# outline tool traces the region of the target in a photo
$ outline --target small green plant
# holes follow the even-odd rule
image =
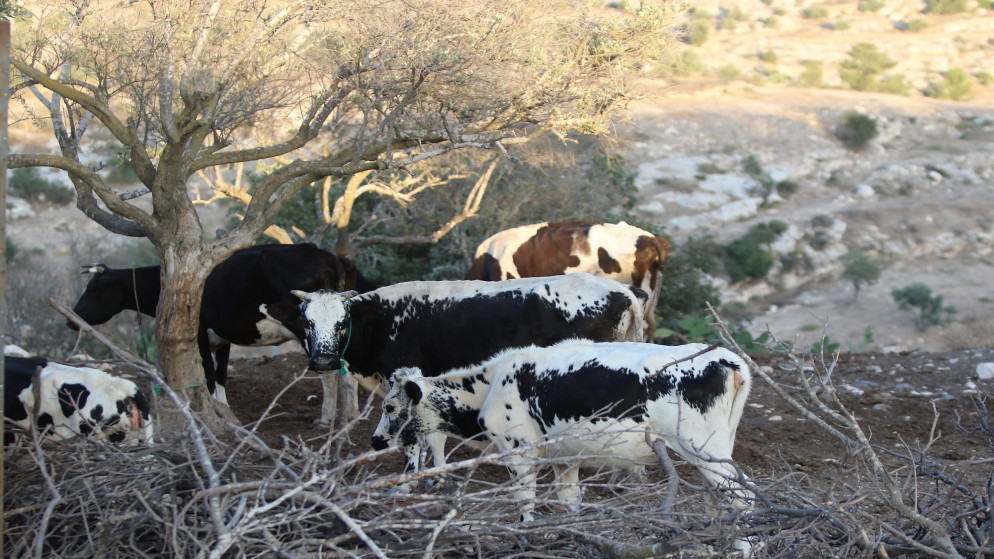
[[[928,20],[922,17],[916,17],[909,20],[905,23],[904,30],[910,31],[914,32],[921,31],[929,27],[929,23]]]
[[[892,296],[900,310],[910,310],[917,309],[918,314],[917,323],[919,330],[924,330],[933,325],[938,325],[952,320],[951,315],[957,313],[957,308],[943,305],[943,295],[932,295],[931,289],[923,283],[916,282],[901,288],[892,289]]]
[[[882,269],[880,265],[866,253],[858,250],[854,250],[841,257],[841,260],[844,266],[842,277],[853,284],[854,290],[854,301],[858,298],[860,291],[863,286],[875,284],[880,278]]]
[[[749,16],[740,6],[736,5],[728,12],[727,17],[735,21],[747,21],[749,18]]]
[[[74,200],[75,191],[71,188],[45,178],[41,176],[37,168],[33,167],[25,167],[12,170],[8,180],[8,187],[11,194],[32,202],[46,202],[58,205],[65,205],[70,203]]]
[[[848,21],[842,20],[832,23],[828,24],[830,29],[837,31],[845,31],[851,29],[851,25]]]
[[[729,63],[721,66],[716,69],[716,73],[717,77],[725,79],[738,79],[741,75],[741,71],[736,65]]]
[[[841,344],[837,342],[832,342],[829,336],[825,335],[821,340],[813,344],[811,350],[811,354],[835,354],[841,346]]]
[[[828,17],[829,14],[827,8],[820,6],[813,6],[815,7],[805,8],[802,12],[802,17],[806,19],[822,19]]]
[[[779,21],[777,17],[772,15],[766,17],[761,20],[764,26],[770,28],[775,28],[779,25]]]
[[[715,18],[714,14],[707,10],[703,8],[694,8],[691,12],[691,18],[694,20],[711,20]]]
[[[978,81],[981,85],[988,86],[994,83],[994,75],[990,72],[984,71],[980,71],[973,75]]]
[[[926,0],[926,13],[943,14],[952,14],[961,13],[967,11],[969,3],[968,0]]]
[[[863,338],[858,345],[851,342],[847,343],[850,353],[863,353],[867,351],[869,345],[873,343],[874,339],[872,328],[868,325],[864,331]]]
[[[926,96],[941,99],[964,100],[969,98],[973,87],[973,83],[968,73],[961,68],[954,68],[942,74],[942,81],[930,84],[923,92]]]
[[[726,172],[716,164],[709,162],[698,164],[697,168],[697,172],[704,175],[711,174],[723,174]]]
[[[879,133],[877,126],[876,119],[855,111],[850,111],[843,114],[840,118],[840,122],[835,131],[835,135],[841,140],[847,148],[854,151],[858,151],[866,148],[870,141],[877,137]]]
[[[761,61],[766,62],[771,64],[775,64],[779,62],[779,58],[776,52],[772,50],[768,50],[766,51],[759,51],[758,57]]]
[[[879,81],[878,90],[883,93],[907,96],[913,88],[907,80],[904,74],[893,74],[884,77]]]
[[[805,69],[801,75],[800,80],[803,85],[807,87],[821,87],[823,83],[823,71],[820,63],[816,61],[805,61]]]
[[[883,8],[885,4],[882,0],[861,0],[858,4],[858,10],[862,12],[876,12]]]
[[[704,44],[709,38],[711,28],[711,24],[706,20],[693,20],[689,26],[688,41],[691,45],[698,46]]]
[[[788,226],[785,222],[776,220],[770,222],[758,224],[752,227],[746,235],[733,241],[725,247],[725,266],[733,283],[749,279],[760,279],[766,276],[775,262],[768,247],[773,242],[785,231]]]

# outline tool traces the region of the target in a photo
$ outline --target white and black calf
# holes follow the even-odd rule
[[[376,288],[361,275],[350,260],[338,257],[309,243],[293,245],[261,245],[238,251],[215,268],[207,278],[202,298],[198,342],[208,389],[221,402],[226,404],[227,367],[231,345],[248,346],[278,345],[291,340],[302,340],[304,335],[297,298],[291,294],[292,290],[312,291],[326,289],[367,291]],[[93,276],[73,310],[90,325],[104,324],[122,310],[132,310],[151,316],[155,315],[161,289],[160,266],[129,269],[112,269],[102,265],[83,267]]]
[[[572,274],[547,278],[529,278],[496,282],[472,281],[423,281],[400,283],[363,294],[322,291],[311,293],[296,292],[303,300],[301,307],[307,333],[306,341],[310,368],[319,372],[336,372],[345,366],[366,389],[381,395],[388,391],[390,374],[402,367],[418,367],[426,376],[434,376],[451,369],[479,362],[507,348],[534,345],[551,345],[569,338],[583,338],[601,341],[641,340],[644,333],[643,303],[646,295],[641,289],[587,274]],[[442,449],[432,448],[437,460]]]
[[[731,461],[736,431],[751,385],[749,367],[729,350],[696,344],[675,347],[636,343],[595,343],[572,339],[547,348],[532,347],[507,350],[485,362],[429,379],[408,371],[402,371],[385,406],[395,406],[378,427],[377,436],[398,438],[401,445],[432,432],[456,433],[476,413],[479,431],[505,456],[505,463],[517,479],[516,499],[522,504],[522,518],[532,518],[535,493],[536,469],[540,458],[552,460],[562,499],[576,503],[579,496],[578,469],[582,466],[604,466],[622,468],[659,462],[645,435],[647,430],[696,467],[710,484],[733,489],[733,497],[742,505],[751,494],[737,483],[737,473]],[[479,387],[489,385],[481,402]]]
[[[114,376],[97,369],[82,367],[73,367],[32,358],[5,356],[5,392],[4,413],[6,422],[26,430],[30,430],[32,413],[37,413],[37,428],[44,438],[62,439],[80,435],[106,438],[112,442],[151,442],[153,433],[148,402],[144,395],[132,381]],[[35,372],[40,368],[37,391],[40,396],[36,408],[35,393],[32,383]],[[17,436],[9,428],[4,431],[4,445],[10,444]]]
[[[615,224],[576,221],[527,225],[498,232],[485,240],[478,246],[467,279],[494,281],[514,278],[550,276],[579,272],[584,272],[639,286],[649,295],[645,308],[647,339],[655,333],[655,311],[661,290],[663,266],[670,250],[670,245],[665,239],[623,222]]]

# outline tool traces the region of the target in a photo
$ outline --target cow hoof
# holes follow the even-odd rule
[[[327,427],[331,425],[330,421],[323,418],[321,418],[313,421],[313,422],[315,426]]]

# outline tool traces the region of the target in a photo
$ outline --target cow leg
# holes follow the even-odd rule
[[[504,463],[514,480],[515,487],[514,497],[521,505],[521,522],[530,522],[536,518],[534,511],[536,495],[537,471],[537,461],[535,457],[531,456],[512,454],[504,458]],[[507,448],[501,448],[500,452],[507,452]]]
[[[334,417],[336,413],[338,397],[338,380],[335,373],[319,374],[322,386],[322,403],[321,416],[318,422],[324,426],[331,426],[334,421]]]
[[[201,358],[204,371],[205,381],[206,386],[210,394],[217,396],[216,385],[214,371],[214,359],[210,344],[210,341],[206,330],[201,328],[198,334],[198,347]]]
[[[556,481],[559,486],[557,493],[560,499],[564,501],[571,512],[575,512],[579,509],[579,505],[581,497],[581,492],[579,484],[579,470],[578,466],[558,463],[552,465]]]
[[[215,397],[217,401],[227,406],[229,405],[226,396],[227,369],[229,360],[231,345],[226,343],[218,348],[214,354],[215,363],[214,376],[216,387]]]

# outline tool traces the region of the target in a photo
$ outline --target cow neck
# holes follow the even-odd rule
[[[352,319],[350,315],[349,320],[349,325],[347,331],[347,337],[346,342],[340,354],[340,372],[343,376],[347,374],[346,363],[344,359],[345,354],[349,346],[351,338],[352,330]]]

